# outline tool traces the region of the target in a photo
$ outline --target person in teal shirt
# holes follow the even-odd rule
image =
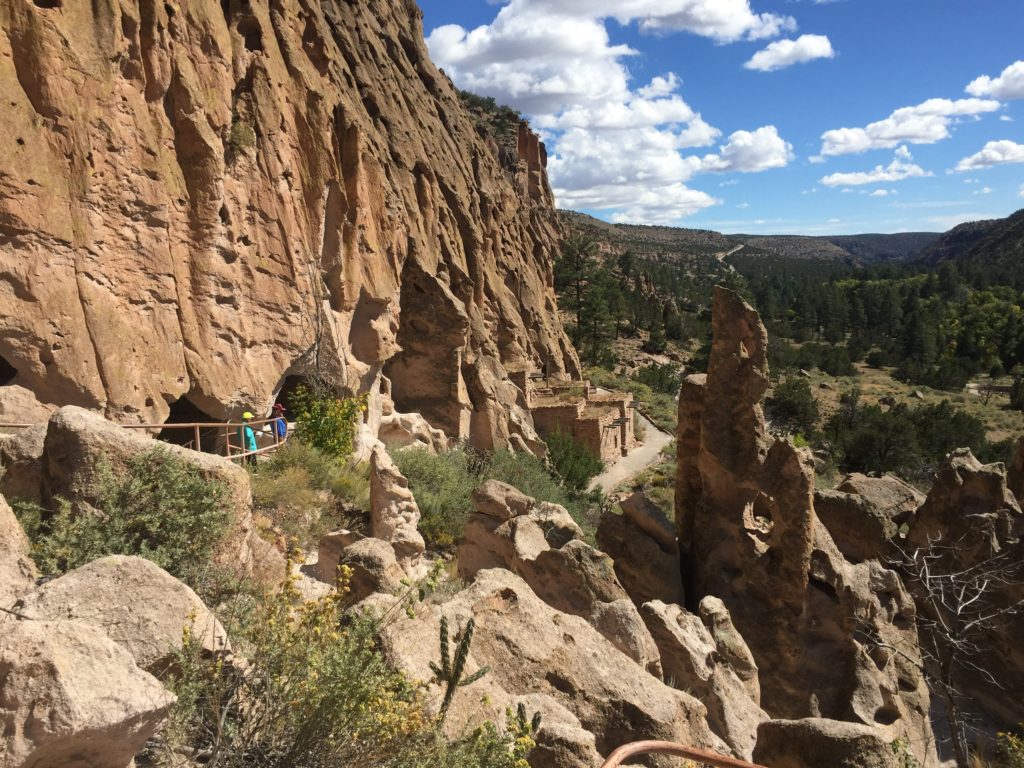
[[[251,412],[245,412],[242,417],[243,419],[243,424],[238,430],[238,434],[243,450],[247,453],[257,451],[257,445],[254,431],[249,423],[254,417]],[[253,453],[245,457],[246,462],[252,464],[256,464],[256,457]]]

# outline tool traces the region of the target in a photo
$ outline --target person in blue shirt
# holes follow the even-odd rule
[[[247,453],[257,451],[257,446],[255,433],[249,422],[254,418],[253,414],[247,411],[242,414],[243,423],[238,430],[238,434],[242,449]],[[252,464],[256,464],[256,457],[253,453],[245,457],[246,462]]]
[[[272,411],[273,423],[273,432],[278,442],[283,442],[286,438],[288,426],[285,414],[286,408],[280,403],[276,403],[273,407]]]

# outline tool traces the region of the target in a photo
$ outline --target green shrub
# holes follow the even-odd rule
[[[570,435],[557,431],[547,437],[548,456],[555,471],[569,490],[578,493],[586,489],[591,479],[601,473],[604,467],[603,461],[589,452],[585,447]]]
[[[991,768],[1024,768],[1024,738],[1020,734],[1009,732],[999,732],[997,736],[994,758]],[[1024,722],[1019,727],[1024,731]]]
[[[790,377],[778,385],[766,402],[768,414],[772,420],[785,430],[809,436],[815,435],[820,414],[819,407],[808,381],[801,377]]]
[[[341,570],[339,591],[312,602],[304,602],[291,581],[275,594],[257,597],[233,607],[244,620],[233,624],[230,614],[223,616],[233,640],[247,660],[244,670],[201,653],[200,646],[188,633],[177,663],[178,672],[167,684],[178,697],[169,722],[140,759],[143,765],[167,767],[178,765],[182,755],[204,755],[203,765],[213,768],[332,768],[349,765],[365,768],[523,768],[524,733],[512,726],[502,735],[490,722],[449,744],[441,734],[438,722],[426,712],[420,687],[409,682],[386,662],[375,639],[379,627],[369,620],[343,611],[349,570]]]
[[[638,381],[650,387],[655,391],[671,395],[677,395],[680,388],[679,366],[671,363],[662,365],[655,364],[650,366],[640,368],[635,375]]]
[[[256,135],[252,126],[248,123],[242,120],[236,119],[231,126],[228,137],[228,154],[232,157],[242,153],[246,149],[254,146],[256,142]]]
[[[296,433],[302,442],[319,450],[330,457],[344,458],[352,452],[354,438],[361,414],[366,411],[366,395],[350,398],[338,398],[326,393],[300,385],[293,394],[291,401],[296,414]]]
[[[64,573],[102,556],[113,554],[136,555],[149,559],[195,588],[209,564],[214,550],[226,531],[230,517],[226,490],[220,482],[206,478],[198,468],[162,447],[128,459],[124,473],[116,473],[104,458],[97,462],[96,482],[91,494],[96,506],[75,505],[60,499],[55,510],[45,510],[34,504],[15,501],[14,508],[32,544],[32,555],[44,573]]]

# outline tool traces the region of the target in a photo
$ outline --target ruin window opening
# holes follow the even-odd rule
[[[17,370],[8,360],[1,356],[0,357],[0,386],[10,386],[17,375]]]
[[[200,409],[184,396],[171,404],[169,413],[164,425],[204,423],[216,423],[221,421]],[[169,428],[165,426],[157,436],[158,440],[176,445],[195,449],[195,430],[184,428]],[[200,448],[202,452],[218,454],[223,452],[224,436],[223,428],[200,428]]]

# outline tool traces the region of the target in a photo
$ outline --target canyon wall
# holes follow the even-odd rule
[[[217,419],[267,408],[290,377],[320,376],[349,391],[371,393],[368,431],[375,436],[381,410],[419,411],[433,426],[485,448],[533,439],[532,421],[507,371],[546,368],[553,374],[578,374],[578,361],[557,317],[550,262],[558,235],[543,146],[523,123],[503,148],[465,110],[451,81],[431,63],[424,45],[420,12],[412,0],[354,2],[299,0],[98,0],[89,4],[44,0],[0,4],[0,335],[1,383],[30,389],[43,404],[88,406],[120,422],[162,422],[181,401]]]

